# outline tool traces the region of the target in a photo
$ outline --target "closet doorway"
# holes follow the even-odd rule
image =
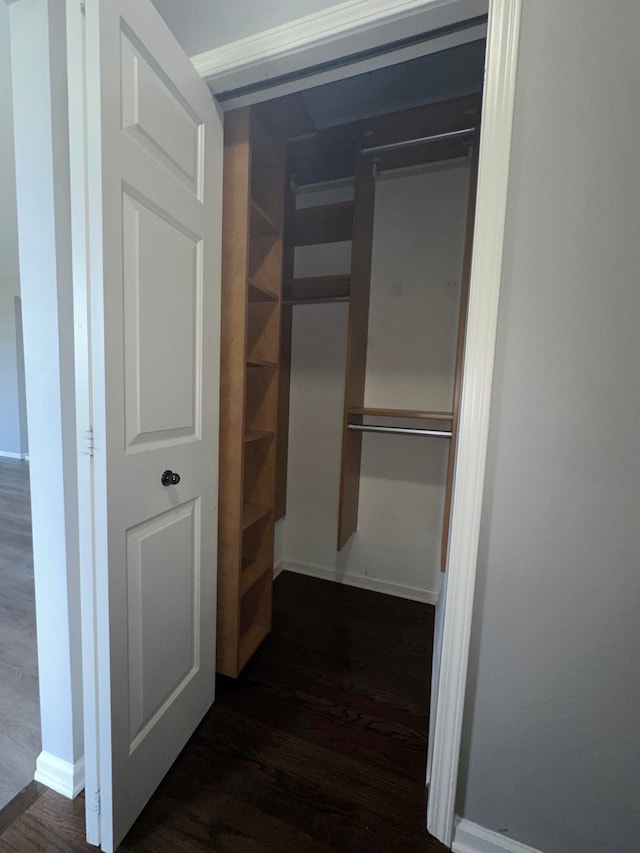
[[[356,790],[367,791],[370,802],[359,811],[375,824],[376,838],[406,836],[407,850],[423,841],[430,686],[429,665],[447,541],[470,262],[485,44],[479,41],[225,115],[225,176],[234,176],[225,189],[224,214],[231,240],[223,241],[223,277],[218,634],[218,671],[236,680],[219,684],[217,708],[250,709],[252,719],[326,763],[326,772],[351,804]],[[364,832],[361,823],[337,821],[332,831]]]

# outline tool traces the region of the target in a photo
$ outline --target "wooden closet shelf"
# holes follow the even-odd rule
[[[271,566],[263,561],[243,559],[242,564],[242,570],[240,578],[240,595],[243,596],[268,572],[272,570]]]
[[[243,510],[242,529],[245,530],[261,520],[269,516],[272,510],[271,506],[267,506],[251,503],[245,503],[243,506]]]
[[[251,358],[247,358],[247,365],[250,367],[264,368],[268,368],[273,369],[278,367],[277,362],[266,360]]]
[[[250,302],[274,302],[278,300],[278,294],[271,291],[264,285],[249,277],[248,282],[248,286],[249,290],[248,294]]]
[[[253,442],[265,439],[273,438],[276,433],[272,430],[247,430],[244,440],[246,444],[247,443]]]
[[[394,418],[413,419],[436,420],[451,421],[454,415],[449,412],[441,412],[417,410],[384,409],[378,408],[356,407],[352,407],[348,409],[348,416],[365,416]]]
[[[283,285],[283,299],[323,299],[348,298],[350,294],[350,285],[351,279],[350,275],[333,275],[327,276],[312,277],[286,280]]]
[[[289,229],[285,236],[285,244],[293,246],[313,245],[333,242],[343,242],[352,240],[353,226],[353,202],[349,201],[328,205],[296,209]]]
[[[269,236],[277,236],[280,231],[272,219],[263,208],[259,205],[255,199],[251,199],[250,207],[251,215],[251,236],[256,236],[260,237]]]

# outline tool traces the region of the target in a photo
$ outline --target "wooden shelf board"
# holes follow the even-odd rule
[[[276,225],[264,209],[253,199],[251,199],[250,207],[251,213],[251,236],[266,236],[277,235],[279,232]]]
[[[390,409],[359,407],[353,407],[348,409],[348,415],[359,416],[385,417],[390,418],[417,419],[451,421],[454,415],[449,412],[439,412],[419,410],[410,410]]]
[[[352,239],[353,225],[353,201],[297,209],[285,237],[285,243],[294,246],[299,246],[321,244],[331,242],[344,242]]]
[[[277,362],[267,360],[248,358],[247,361],[247,365],[251,367],[264,368],[277,368],[278,366]]]
[[[241,635],[238,653],[238,673],[242,670],[259,646],[269,633],[269,628],[260,622],[256,622]]]
[[[242,529],[245,530],[266,517],[271,513],[272,509],[271,507],[252,503],[244,503],[243,510]]]
[[[252,588],[254,584],[270,571],[272,571],[272,567],[268,564],[265,565],[264,561],[255,561],[242,559],[242,570],[240,578],[240,595],[243,596]]]
[[[273,292],[262,284],[258,283],[255,279],[249,278],[248,282],[249,292],[249,302],[269,302],[278,300],[278,294]]]
[[[252,430],[247,430],[244,440],[246,444],[247,443],[253,442],[265,439],[273,438],[275,434],[273,430],[258,430],[254,429]]]
[[[283,299],[324,299],[350,297],[350,275],[333,275],[331,276],[324,276],[294,279],[289,279],[283,283]]]

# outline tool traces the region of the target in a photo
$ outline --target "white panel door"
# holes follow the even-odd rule
[[[222,117],[208,90],[149,0],[86,0],[86,78],[89,248],[94,432],[95,616],[98,758],[101,810],[98,825],[103,849],[110,852],[118,845],[214,700],[217,526]]]

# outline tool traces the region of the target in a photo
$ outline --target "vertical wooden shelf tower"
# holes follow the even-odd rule
[[[221,376],[219,528],[217,631],[217,669],[222,674],[236,678],[271,628],[275,501],[276,439],[278,400],[284,199],[286,160],[286,143],[269,134],[252,108],[243,108],[225,114],[223,219]]]

